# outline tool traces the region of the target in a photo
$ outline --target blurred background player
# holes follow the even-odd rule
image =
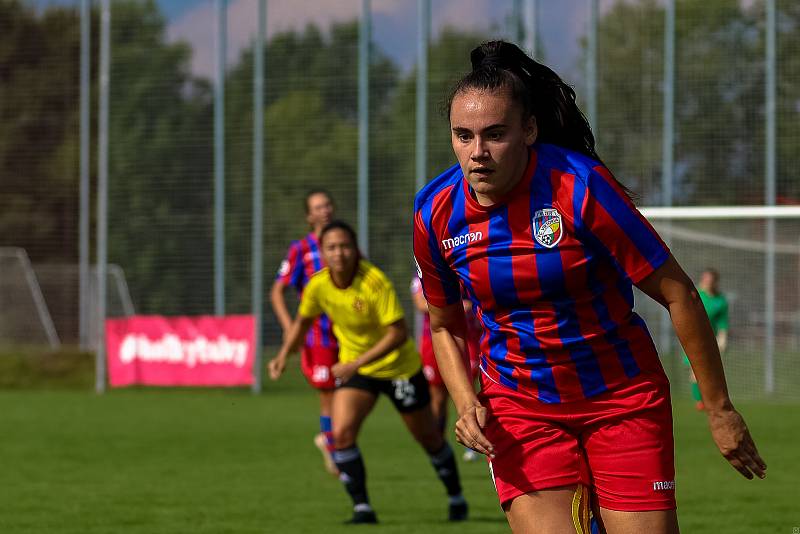
[[[426,451],[449,496],[449,520],[463,520],[467,518],[467,504],[462,495],[459,474],[452,449],[442,435],[431,411],[428,386],[421,369],[420,359],[408,334],[403,311],[393,286],[381,270],[360,257],[355,232],[346,223],[335,221],[324,228],[320,236],[323,254],[328,266],[310,279],[303,294],[297,316],[278,354],[269,364],[270,378],[277,379],[282,374],[288,355],[294,351],[316,318],[324,313],[331,317],[340,346],[340,362],[332,368],[338,383],[333,398],[333,414],[335,450],[334,457],[342,481],[354,504],[354,514],[349,523],[374,523],[378,520],[368,500],[365,465],[356,442],[362,423],[372,410],[380,393],[389,397],[412,435]]]
[[[702,272],[698,285],[698,292],[710,321],[712,329],[715,335],[721,356],[724,355],[727,345],[727,337],[729,325],[728,314],[728,302],[725,296],[719,289],[719,272],[712,268],[707,268]],[[704,406],[700,392],[694,372],[690,369],[690,378],[692,395],[695,401],[697,410],[703,410]],[[689,365],[689,358],[684,353],[684,364]]]
[[[312,231],[301,239],[292,242],[271,289],[270,298],[273,310],[283,331],[283,338],[286,339],[293,320],[285,300],[284,290],[291,285],[300,297],[311,276],[324,267],[324,261],[319,250],[319,236],[322,229],[333,219],[335,208],[331,195],[326,190],[316,189],[307,193],[304,202],[306,219]],[[333,446],[331,414],[333,390],[336,383],[330,368],[338,361],[338,347],[329,318],[323,314],[312,325],[306,337],[302,350],[301,369],[309,384],[319,392],[320,404],[320,433],[315,436],[314,442],[323,455],[326,471],[338,476],[338,471],[332,458]]]
[[[420,279],[414,276],[411,283],[411,293],[414,306],[422,315],[423,319],[421,331],[418,341],[418,345],[421,358],[423,372],[428,382],[431,399],[431,409],[443,435],[447,426],[449,396],[437,365],[433,348],[430,327],[430,318]],[[467,318],[467,346],[472,380],[476,377],[479,363],[480,341],[481,328],[475,317],[471,312],[472,308],[471,304],[468,300],[464,300],[465,311]],[[464,461],[473,461],[478,459],[480,455],[466,446],[463,457]]]

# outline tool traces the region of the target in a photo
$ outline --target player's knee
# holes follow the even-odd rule
[[[356,436],[355,428],[347,427],[338,428],[334,427],[333,432],[333,437],[334,447],[338,449],[342,449],[350,447],[355,444]]]

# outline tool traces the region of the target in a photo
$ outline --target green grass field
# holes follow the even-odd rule
[[[465,524],[452,525],[445,522],[446,503],[441,487],[421,450],[414,444],[385,398],[366,423],[360,443],[368,469],[370,493],[382,524],[375,527],[345,527],[340,523],[349,516],[350,504],[339,482],[325,473],[311,439],[317,428],[317,397],[303,383],[296,368],[291,369],[282,383],[268,384],[266,393],[256,398],[246,391],[137,389],[113,391],[101,398],[85,390],[0,390],[0,532],[117,533],[320,533],[370,530],[389,533],[487,533],[508,531],[484,462],[460,463],[473,518]],[[791,533],[800,523],[796,494],[800,443],[800,405],[741,403],[738,408],[745,416],[770,468],[765,481],[747,481],[727,465],[711,444],[703,415],[694,411],[689,399],[675,401],[679,512],[683,533]]]

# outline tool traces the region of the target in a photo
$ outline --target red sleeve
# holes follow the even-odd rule
[[[438,245],[438,241],[430,226],[430,211],[424,207],[415,212],[414,223],[414,254],[419,278],[421,279],[424,295],[429,304],[438,307],[443,307],[461,300],[460,288],[457,277],[445,260]]]
[[[287,256],[281,263],[277,274],[276,279],[286,285],[292,285],[299,289],[300,280],[302,276],[302,266],[299,242],[295,241],[290,246],[287,252]]]
[[[587,179],[581,214],[582,224],[595,245],[609,255],[633,283],[637,283],[648,276],[665,262],[670,254],[669,249],[652,226],[636,208],[628,195],[605,167],[599,166],[593,169]]]

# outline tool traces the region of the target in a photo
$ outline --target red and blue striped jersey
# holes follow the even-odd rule
[[[293,286],[301,297],[304,288],[313,274],[325,267],[319,248],[317,236],[312,232],[303,238],[292,242],[289,247],[286,257],[281,264],[276,279],[287,285]],[[305,346],[310,347],[335,347],[337,343],[332,331],[332,325],[330,319],[322,313],[314,322],[306,337]]]
[[[463,290],[472,302],[483,327],[481,342],[481,367],[488,378],[515,390],[522,390],[547,403],[569,402],[594,396],[620,385],[646,370],[663,371],[652,339],[643,320],[633,310],[633,285],[645,278],[669,258],[669,250],[604,166],[582,154],[552,145],[537,144],[530,148],[530,159],[523,178],[503,201],[487,208],[479,204],[457,164],[425,186],[415,197],[414,250],[427,301],[438,308],[460,301]]]

